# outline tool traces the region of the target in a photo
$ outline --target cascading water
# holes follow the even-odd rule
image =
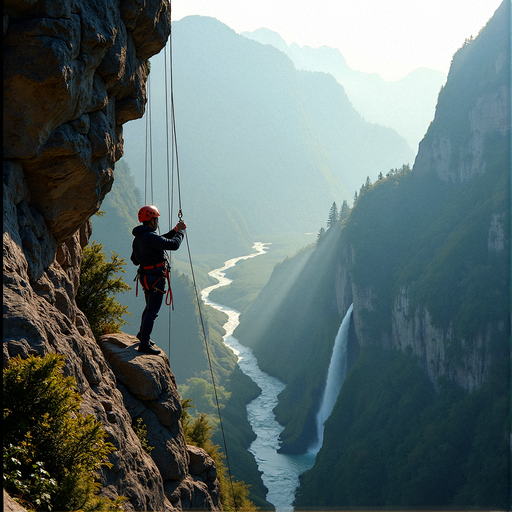
[[[324,431],[324,424],[331,414],[344,381],[347,373],[348,353],[348,339],[351,316],[353,308],[351,304],[341,324],[335,340],[326,382],[326,385],[320,408],[317,414],[316,420],[317,430],[317,441],[308,449],[309,453],[316,455],[322,446]]]

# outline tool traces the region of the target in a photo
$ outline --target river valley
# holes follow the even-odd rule
[[[316,454],[310,453],[302,455],[287,455],[278,453],[280,441],[279,437],[284,427],[278,423],[273,412],[278,402],[278,396],[285,386],[282,382],[260,370],[258,363],[250,348],[244,346],[232,335],[239,323],[239,312],[227,306],[215,303],[209,299],[209,294],[215,289],[229,285],[232,281],[225,277],[225,272],[239,261],[266,254],[269,244],[261,243],[256,243],[253,247],[257,252],[226,261],[223,267],[210,271],[209,275],[218,280],[218,284],[207,287],[201,291],[201,298],[207,304],[229,316],[223,327],[225,331],[224,342],[238,357],[238,364],[243,373],[250,377],[261,388],[261,394],[247,406],[248,421],[257,437],[248,449],[254,456],[259,469],[262,473],[262,480],[268,491],[266,498],[268,502],[275,506],[277,512],[286,512],[293,511],[293,502],[296,489],[299,483],[299,475],[312,467],[315,460]]]

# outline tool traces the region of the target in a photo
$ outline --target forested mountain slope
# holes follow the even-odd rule
[[[313,255],[281,302],[265,319],[264,298],[301,264],[289,261],[287,275],[276,274],[242,319],[240,329],[258,357],[262,369],[276,375],[288,385],[275,412],[284,425],[282,450],[292,452],[307,450],[320,395],[337,326],[351,303],[355,304],[353,318],[360,354],[345,382],[332,415],[326,423],[324,443],[313,469],[303,476],[296,503],[300,507],[373,506],[458,506],[509,507],[510,459],[509,429],[510,315],[510,2],[506,0],[476,39],[466,44],[454,57],[447,83],[440,94],[436,115],[421,145],[412,173],[406,167],[362,188],[357,203],[347,218],[316,247],[318,262]],[[293,358],[293,366],[274,363]],[[338,312],[327,321],[326,314],[334,308]],[[307,317],[307,331],[301,328]]]

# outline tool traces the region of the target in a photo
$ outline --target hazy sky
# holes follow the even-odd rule
[[[217,18],[237,32],[252,31],[264,27],[279,33],[289,44],[293,42],[315,48],[325,45],[339,49],[351,68],[361,71],[378,73],[387,80],[397,80],[418,67],[426,67],[447,73],[453,55],[470,35],[476,36],[502,2],[501,0],[264,0],[172,0],[172,19],[178,20],[188,15],[202,15]]]

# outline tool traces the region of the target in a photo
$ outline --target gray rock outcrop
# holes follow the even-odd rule
[[[112,185],[114,162],[122,156],[122,124],[143,115],[145,100],[145,84],[148,72],[146,60],[163,48],[170,32],[170,3],[166,0],[151,0],[147,2],[106,0],[91,2],[86,0],[38,1],[4,1],[4,80],[3,125],[4,159],[22,162],[24,177],[31,192],[29,204],[41,214],[58,245],[65,241],[95,212]]]
[[[114,179],[114,164],[123,154],[122,124],[143,115],[146,101],[147,59],[164,48],[171,30],[169,0],[97,0],[6,0],[4,4],[3,197],[3,365],[16,355],[60,353],[65,356],[65,373],[74,378],[82,398],[81,413],[91,414],[101,422],[117,450],[108,457],[113,466],[101,470],[102,493],[111,498],[126,496],[126,510],[178,511],[198,503],[206,510],[220,509],[217,478],[207,454],[186,446],[180,422],[181,406],[168,360],[163,356],[146,356],[134,351],[134,340],[122,335],[103,340],[100,349],[82,312],[76,307],[75,296],[79,284],[82,250],[91,235],[89,219],[99,208]],[[133,415],[142,417],[156,446],[151,456],[145,452],[132,426]],[[193,465],[190,469],[190,451],[194,452]]]
[[[201,448],[186,445],[180,421],[182,408],[174,376],[171,371],[169,360],[163,352],[157,356],[141,354],[136,350],[140,341],[134,336],[121,333],[101,336],[99,344],[106,360],[116,376],[118,389],[122,395],[124,405],[133,421],[140,417],[147,429],[147,438],[153,448],[150,455],[161,476],[165,493],[170,502],[179,509],[195,507],[205,510],[217,510],[220,506],[219,487],[216,468],[213,459]]]

